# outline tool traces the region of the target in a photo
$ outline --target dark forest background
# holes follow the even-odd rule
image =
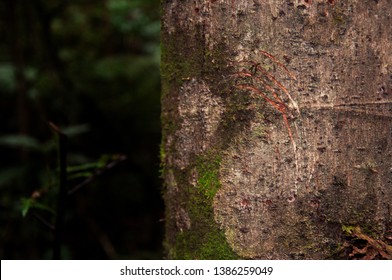
[[[159,0],[1,0],[0,5],[0,193],[0,259],[51,259],[53,249],[53,228],[57,218],[60,167],[59,162],[59,132],[64,133],[68,137],[67,156],[68,191],[74,191],[67,196],[61,253],[62,259],[162,259],[163,205],[161,200],[159,170],[160,116],[159,37],[160,27]],[[53,129],[53,125],[58,127],[60,132]]]

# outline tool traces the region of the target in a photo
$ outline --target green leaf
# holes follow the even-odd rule
[[[21,206],[22,216],[25,217],[31,208],[40,209],[47,211],[53,214],[55,214],[55,211],[51,208],[50,207],[36,201],[35,199],[31,198],[22,198],[21,201]]]
[[[6,135],[0,137],[0,145],[16,148],[24,148],[32,150],[41,150],[43,147],[36,139],[29,136],[23,135]]]
[[[65,135],[70,136],[78,135],[84,133],[88,132],[90,130],[90,126],[87,124],[78,124],[80,125],[75,125],[71,126],[61,129],[61,130]]]
[[[67,172],[70,173],[79,172],[94,169],[98,167],[98,162],[93,162],[95,163],[88,163],[79,165],[71,166],[67,167]]]
[[[103,155],[102,155],[97,163],[97,168],[102,168],[108,165],[108,163],[115,157],[112,155],[105,154]]]
[[[68,166],[67,169],[67,173],[69,174],[68,179],[84,178],[91,177],[94,173],[97,170],[106,167],[111,161],[116,159],[116,157],[117,156],[104,154],[105,155],[102,155],[98,161],[90,163],[80,164],[82,165]]]
[[[3,64],[0,64],[0,87],[1,87],[3,91],[10,92],[14,91],[16,87],[16,84],[14,72],[14,68],[12,64],[5,63],[1,63]]]
[[[69,181],[70,180],[80,178],[86,178],[90,177],[95,173],[91,172],[81,172],[68,176]]]

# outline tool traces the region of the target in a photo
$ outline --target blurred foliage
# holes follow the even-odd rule
[[[160,197],[159,164],[160,121],[159,34],[159,0],[5,0],[0,2],[0,113],[1,120],[0,141],[0,258],[5,259],[40,259],[51,258],[53,237],[52,226],[58,188],[58,145],[55,136],[47,123],[54,122],[69,138],[68,159],[69,189],[82,186],[70,196],[66,216],[62,257],[74,259],[133,259],[154,259],[161,258],[163,204]]]

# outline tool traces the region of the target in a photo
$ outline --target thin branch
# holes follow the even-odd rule
[[[56,133],[59,137],[59,157],[60,173],[58,198],[57,207],[57,213],[55,223],[55,227],[53,249],[53,259],[60,259],[61,255],[61,249],[63,233],[65,212],[66,212],[67,192],[67,137],[57,126],[50,122],[49,125]]]
[[[33,213],[34,218],[35,218],[44,225],[50,229],[50,230],[55,231],[55,226],[47,221],[47,220],[37,213]]]
[[[74,193],[90,183],[98,176],[111,169],[121,162],[127,159],[128,158],[124,155],[121,155],[120,157],[115,160],[107,164],[105,167],[95,170],[93,174],[77,185],[68,191],[67,195],[69,196],[74,194]]]

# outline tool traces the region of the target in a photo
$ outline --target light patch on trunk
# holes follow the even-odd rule
[[[191,156],[200,154],[208,150],[212,143],[216,131],[219,125],[224,108],[220,98],[212,93],[206,82],[193,78],[183,83],[185,84],[180,88],[178,112],[179,112],[182,121],[180,129],[175,133],[177,146],[175,150],[179,151],[179,157],[176,158],[176,165],[183,169],[187,167]]]

